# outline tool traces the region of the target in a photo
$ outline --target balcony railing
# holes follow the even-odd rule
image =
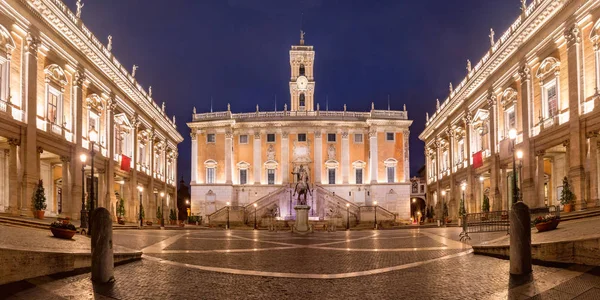
[[[5,101],[1,99],[0,100],[0,112],[7,112],[8,103]]]
[[[408,119],[406,111],[378,110],[373,110],[369,112],[336,111],[322,111],[273,111],[241,113],[234,114],[229,111],[194,114],[193,117],[193,121],[199,121],[225,119],[234,119],[239,120],[267,118],[326,118],[337,119],[350,118],[359,119],[378,118],[404,120]]]

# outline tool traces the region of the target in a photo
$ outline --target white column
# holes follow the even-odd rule
[[[348,184],[349,182],[349,169],[350,163],[349,144],[348,131],[343,131],[342,134],[342,141],[341,160],[342,160],[341,164],[341,168],[343,184]]]
[[[314,178],[315,183],[320,184],[321,184],[322,170],[323,164],[324,162],[322,158],[322,134],[321,130],[316,130],[314,133],[315,137],[314,148],[314,169],[315,173]]]
[[[226,184],[232,184],[232,168],[233,170],[232,161],[232,155],[233,145],[232,140],[233,134],[230,130],[225,133],[225,174]]]
[[[409,146],[409,138],[410,132],[407,128],[403,133],[403,137],[404,139],[403,143],[404,163],[404,182],[410,182],[410,175]]]
[[[288,183],[289,175],[289,142],[288,137],[289,133],[287,132],[282,132],[281,137],[282,138],[281,143],[281,171],[282,183],[286,184]]]
[[[377,153],[378,149],[377,144],[377,131],[373,130],[369,132],[370,144],[370,172],[371,184],[376,184],[378,181],[378,157]]]
[[[254,132],[253,150],[254,174],[254,183],[256,184],[260,184],[261,182],[261,168],[262,170],[261,161],[261,145],[260,132],[256,132],[255,134]]]
[[[190,133],[192,143],[191,150],[191,183],[194,184],[197,182],[197,168],[198,162],[197,164],[198,155],[197,138],[196,133],[192,131],[191,135]]]

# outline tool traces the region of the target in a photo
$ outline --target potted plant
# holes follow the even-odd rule
[[[484,221],[488,220],[488,214],[490,209],[489,198],[487,195],[484,195],[482,205],[482,212],[484,212],[484,213],[481,218],[482,221]]]
[[[118,224],[124,225],[125,223],[124,219],[125,211],[124,199],[121,197],[120,197],[116,211],[117,212],[117,216]]]
[[[40,179],[36,187],[34,194],[32,198],[34,213],[35,218],[42,219],[44,219],[44,214],[47,207],[46,203],[46,199],[43,185],[43,181]]]
[[[143,224],[143,220],[145,219],[145,213],[144,208],[141,204],[140,209],[140,216],[139,216]]]
[[[60,238],[63,239],[71,239],[76,233],[77,232],[75,226],[69,222],[70,223],[66,223],[58,221],[54,222],[50,225],[50,229],[54,237]]]
[[[176,213],[174,209],[171,209],[170,211],[170,215],[169,217],[170,221],[170,225],[178,225],[176,224],[177,218]]]
[[[560,222],[560,217],[553,215],[548,215],[544,216],[538,216],[533,222],[533,224],[539,232],[542,232],[551,230],[556,229],[556,228]]]
[[[162,219],[163,215],[162,214],[161,207],[159,206],[157,207],[156,216],[157,221],[159,224],[163,224],[161,223],[160,223]]]
[[[575,199],[575,195],[572,191],[567,177],[565,176],[563,180],[563,189],[561,193],[560,201],[561,203],[564,207],[564,212],[571,212],[573,209],[573,203]]]
[[[449,217],[449,212],[448,207],[446,203],[444,203],[443,206],[443,214],[442,218],[445,218],[445,223],[447,224],[451,223],[451,221]]]

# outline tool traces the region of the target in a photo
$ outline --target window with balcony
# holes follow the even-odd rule
[[[505,132],[504,136],[508,138],[508,133],[511,129],[515,128],[515,130],[517,125],[516,122],[516,118],[515,107],[516,106],[512,105],[505,110],[504,130]]]
[[[395,167],[393,166],[388,166],[387,168],[386,166],[387,178],[387,182],[390,183],[394,183],[395,181]]]
[[[240,184],[245,185],[243,184],[247,184],[247,169],[240,169],[239,172]]]
[[[363,170],[362,168],[359,168],[355,169],[355,184],[363,184]]]
[[[15,44],[10,33],[4,26],[0,25],[0,102],[8,102],[9,97],[10,71],[10,57],[11,51],[15,49]]]
[[[328,184],[335,184],[336,180],[336,169],[334,168],[329,168],[328,171]]]
[[[214,184],[215,182],[215,174],[216,168],[214,167],[207,167],[206,170],[206,183],[210,184]]]
[[[52,123],[56,124],[60,122],[59,117],[60,116],[59,109],[60,106],[59,101],[60,93],[55,89],[50,87],[48,92],[47,103],[47,112],[46,117],[49,122]]]
[[[543,85],[543,95],[542,93],[543,101],[543,118],[546,119],[551,118],[558,115],[559,110],[558,103],[559,105],[558,97],[557,84],[556,79],[554,79]]]
[[[63,111],[63,95],[64,87],[67,83],[65,74],[62,68],[54,63],[45,68],[44,72],[46,85],[45,86],[46,110],[46,119],[49,123],[58,125],[62,127],[63,123],[63,115],[65,114]]]
[[[465,150],[464,139],[460,139],[458,142],[458,149],[457,154],[458,152],[457,162],[462,162],[465,158]]]
[[[275,183],[275,169],[268,169],[267,172],[267,181],[268,185],[274,185]]]

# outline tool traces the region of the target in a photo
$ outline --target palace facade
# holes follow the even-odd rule
[[[576,196],[576,210],[598,205],[598,133],[600,126],[600,1],[594,0],[535,0],[523,2],[521,14],[498,39],[491,30],[489,50],[477,64],[467,63],[467,76],[454,88],[450,84],[450,93],[443,103],[437,103],[435,114],[427,118],[426,128],[418,137],[426,143],[425,150],[427,171],[428,199],[437,205],[443,200],[449,204],[451,217],[456,217],[460,199],[465,195],[467,212],[480,212],[483,199],[489,198],[491,210],[510,210],[513,189],[513,175],[520,190],[523,201],[533,208],[560,204],[560,197],[563,186],[563,178],[567,178]],[[512,131],[516,133],[513,140],[508,134]],[[465,186],[465,192],[461,192],[461,186]]]
[[[195,108],[190,124],[192,143],[191,212],[205,216],[205,221],[213,220],[227,205],[251,212],[254,203],[262,216],[267,210],[275,212],[277,218],[294,219],[296,198],[291,196],[296,180],[294,173],[302,166],[307,169],[312,190],[307,203],[311,208],[310,217],[322,220],[340,208],[346,211],[346,203],[354,215],[358,217],[361,207],[378,205],[380,217],[408,219],[410,214],[409,149],[408,145],[410,121],[406,111],[376,110],[372,104],[368,112],[353,112],[344,110],[338,111],[321,110],[319,104],[315,102],[315,80],[314,75],[315,52],[313,46],[305,45],[302,37],[300,43],[291,47],[289,88],[291,99],[289,109],[286,103],[284,111],[260,111],[258,104],[255,112],[233,113],[228,105],[226,112],[196,113]]]
[[[164,103],[162,109],[135,79],[135,67],[131,75],[112,53],[112,41],[110,36],[106,47],[86,28],[81,19],[82,9],[79,2],[77,13],[72,12],[61,0],[9,0],[0,2],[0,211],[16,215],[32,215],[32,197],[39,179],[43,180],[47,207],[46,215],[59,215],[79,219],[83,199],[91,199],[90,183],[94,182],[94,198],[97,206],[107,207],[115,216],[117,198],[125,199],[125,219],[136,221],[141,198],[143,199],[147,220],[154,220],[159,191],[165,193],[165,207],[175,207],[176,187],[177,146],[183,139],[176,129],[175,122],[165,114]],[[93,179],[91,175],[91,146],[95,149]],[[87,164],[82,164],[80,154],[87,154]],[[97,136],[95,143],[91,143],[95,132]]]

